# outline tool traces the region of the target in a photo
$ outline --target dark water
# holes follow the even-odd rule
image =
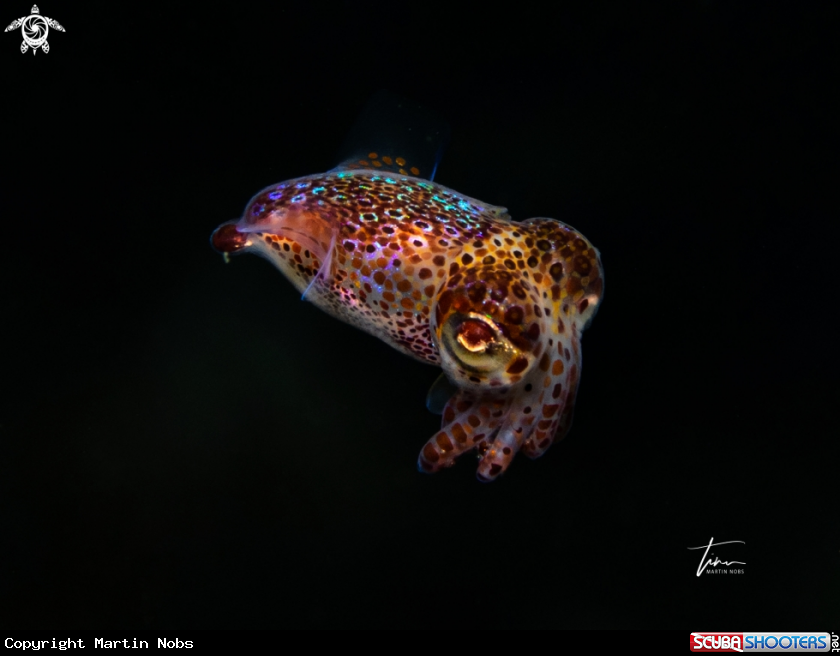
[[[197,13],[144,9],[123,17],[42,5],[68,31],[50,34],[50,53],[20,55],[18,33],[3,35],[2,294],[3,393],[0,402],[1,626],[8,628],[500,627],[830,630],[840,622],[840,532],[837,519],[838,403],[834,268],[838,196],[836,72],[831,66],[838,18],[837,8],[691,2],[661,14],[623,6],[439,15],[427,7],[361,7],[358,3]],[[328,169],[365,100],[383,86],[422,103],[451,123],[452,139],[436,180],[470,196],[508,207],[515,219],[549,215],[574,225],[600,249],[606,274],[606,300],[583,341],[584,365],[575,423],[568,438],[534,463],[520,456],[500,482],[480,485],[470,456],[435,477],[416,473],[416,455],[440,421],[424,409],[425,394],[438,372],[313,309],[267,262],[245,256],[226,266],[207,244],[212,229],[240,214],[251,195],[269,183]],[[744,561],[743,574],[695,576],[704,543],[743,540],[713,552],[722,559]]]

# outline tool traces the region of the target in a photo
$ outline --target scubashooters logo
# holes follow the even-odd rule
[[[690,638],[690,651],[695,652],[778,652],[782,653],[795,652],[827,652],[831,650],[829,637],[828,633],[795,632],[783,633],[754,633],[748,632],[736,633],[692,632]]]
[[[5,32],[9,32],[20,27],[23,37],[23,41],[20,47],[22,53],[26,53],[30,47],[35,55],[39,47],[44,53],[48,53],[50,48],[47,38],[50,28],[65,33],[65,29],[56,20],[41,15],[38,6],[34,4],[31,10],[31,15],[19,18],[13,21],[9,26],[5,28]]]
[[[689,547],[688,550],[704,550],[700,563],[696,571],[696,576],[699,577],[704,573],[709,574],[744,574],[744,569],[737,566],[747,564],[742,561],[733,560],[729,561],[722,560],[716,556],[714,552],[710,552],[713,557],[709,557],[710,551],[714,547],[719,547],[724,545],[745,544],[743,541],[728,541],[713,543],[713,536],[707,545],[695,547]]]

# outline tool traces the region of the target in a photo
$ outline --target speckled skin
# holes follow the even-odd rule
[[[532,459],[540,456],[569,430],[580,372],[580,334],[597,310],[603,289],[603,276],[598,252],[578,231],[554,219],[536,218],[513,223],[504,208],[491,206],[429,181],[403,174],[357,167],[304,177],[270,187],[253,197],[240,221],[221,225],[212,238],[216,249],[226,253],[251,251],[270,259],[308,299],[334,316],[375,335],[410,356],[441,367],[459,390],[445,406],[441,430],[422,448],[418,463],[421,471],[432,472],[451,465],[464,452],[475,449],[479,453],[478,479],[488,482],[503,473],[519,449]]]

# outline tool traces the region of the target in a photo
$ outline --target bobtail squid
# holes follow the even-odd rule
[[[422,472],[435,472],[450,465],[464,452],[478,452],[478,480],[491,481],[505,471],[519,450],[534,459],[564,437],[571,424],[581,368],[581,333],[596,313],[603,293],[603,274],[598,251],[580,232],[557,220],[540,217],[514,223],[505,209],[482,202],[436,183],[398,153],[369,150],[326,173],[305,176],[267,187],[250,200],[241,219],[222,224],[212,235],[211,245],[224,255],[251,252],[269,259],[309,301],[333,316],[373,334],[408,356],[441,367],[454,392],[442,408],[442,428],[422,447],[417,464]]]

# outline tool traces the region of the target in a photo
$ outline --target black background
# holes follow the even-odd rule
[[[641,10],[630,3],[515,4],[452,13],[421,3],[275,3],[272,9],[245,2],[191,13],[173,7],[96,10],[51,3],[39,7],[67,29],[49,34],[50,53],[19,53],[20,31],[0,35],[2,131],[2,397],[0,401],[0,518],[2,590],[0,625],[9,628],[549,627],[714,630],[833,630],[840,626],[840,533],[837,514],[838,402],[835,287],[838,159],[835,53],[840,11],[829,3],[774,4],[691,1]],[[453,137],[435,180],[470,196],[508,207],[514,219],[549,215],[574,225],[601,250],[606,277],[605,302],[583,341],[584,366],[575,424],[568,438],[535,462],[520,456],[500,481],[480,485],[471,456],[434,477],[415,471],[417,453],[440,421],[424,409],[425,393],[438,373],[308,306],[269,263],[250,256],[225,264],[207,245],[212,229],[241,213],[250,196],[268,184],[332,168],[338,147],[366,100],[382,87],[421,102],[450,122]],[[695,577],[702,543],[742,540],[715,554],[745,563],[743,575]],[[30,8],[5,2],[4,26]]]

